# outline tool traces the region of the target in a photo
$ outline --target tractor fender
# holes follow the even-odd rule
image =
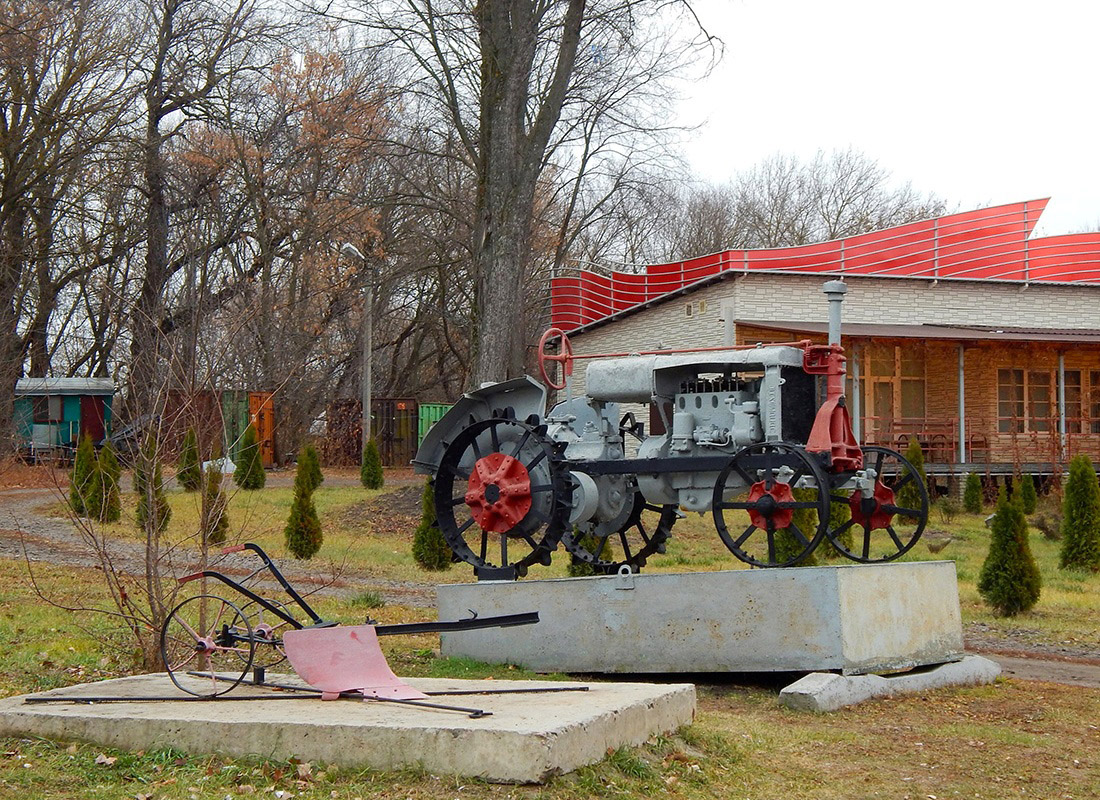
[[[487,385],[463,395],[448,412],[435,423],[426,434],[412,462],[416,473],[434,475],[437,471],[447,446],[459,432],[472,424],[506,413],[522,421],[533,415],[542,418],[545,412],[547,396],[546,388],[528,375],[502,382]]]

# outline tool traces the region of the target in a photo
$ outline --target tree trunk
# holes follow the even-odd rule
[[[553,77],[539,94],[537,111],[531,119],[533,66],[548,6],[528,0],[480,0],[476,8],[481,57],[477,211],[473,245],[477,283],[476,356],[472,373],[474,387],[485,381],[500,381],[522,374],[526,345],[523,322],[524,286],[530,260],[535,191],[552,131],[557,124],[575,62],[586,0],[565,0]]]
[[[159,129],[161,100],[152,89],[147,99],[147,119],[143,173],[147,202],[145,220],[146,244],[145,273],[132,315],[132,335],[130,359],[130,386],[128,396],[128,408],[131,418],[154,411],[159,387],[157,371],[160,345],[159,322],[163,306],[163,294],[168,276],[168,212],[165,167],[162,150],[162,135]]]
[[[25,232],[26,216],[25,209],[17,208],[6,214],[0,234],[0,457],[16,449],[14,422],[14,404],[16,384],[23,371],[24,343],[18,331],[19,309],[16,303],[19,281],[25,260]]]

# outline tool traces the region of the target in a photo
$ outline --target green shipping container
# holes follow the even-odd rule
[[[433,424],[443,417],[453,406],[448,404],[423,404],[419,404],[418,431],[418,444],[423,441],[426,434]]]
[[[241,441],[250,420],[249,411],[248,392],[227,390],[222,392],[221,398],[222,414],[224,429],[224,454],[236,463],[239,454]]]

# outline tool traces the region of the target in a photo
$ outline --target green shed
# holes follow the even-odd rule
[[[75,448],[82,435],[89,435],[97,444],[109,433],[112,415],[111,408],[115,388],[110,378],[20,378],[16,384],[14,413],[16,434],[22,448],[30,451],[32,455]]]
[[[453,406],[449,404],[428,404],[422,403],[419,405],[418,428],[418,444],[423,441],[424,437],[430,428],[450,410]]]

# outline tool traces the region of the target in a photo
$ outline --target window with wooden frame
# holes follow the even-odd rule
[[[1024,371],[1020,369],[998,369],[998,431],[1002,433],[1023,432],[1025,428],[1025,394]]]
[[[1078,370],[1065,370],[1064,375],[1066,426],[1066,432],[1075,434],[1083,432],[1083,413],[1082,372]]]
[[[884,434],[895,420],[924,420],[926,412],[925,350],[923,344],[909,343],[902,345],[887,345],[875,343],[869,345],[860,353],[861,377],[860,383],[864,393],[864,402],[861,406],[864,416],[872,418],[873,428]]]
[[[32,398],[33,424],[47,424],[61,421],[62,417],[62,398],[59,396],[37,396]]]
[[[1092,370],[1089,374],[1090,391],[1088,408],[1090,421],[1089,426],[1089,432],[1096,434],[1100,434],[1100,370]]]
[[[1048,433],[1060,431],[1061,411],[1059,404],[1058,369],[1040,370],[999,369],[998,374],[998,431],[1002,433]],[[1069,434],[1082,432],[1084,408],[1082,389],[1082,374],[1080,370],[1064,370],[1066,430]],[[1100,410],[1100,383],[1092,383],[1091,410],[1094,417]],[[1091,375],[1100,381],[1100,371],[1094,371]],[[1093,432],[1100,432],[1100,426],[1093,424]]]

